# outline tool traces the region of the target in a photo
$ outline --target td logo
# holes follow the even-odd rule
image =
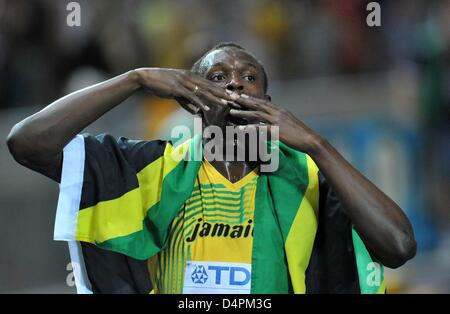
[[[184,285],[184,293],[249,293],[251,282],[251,264],[237,263],[209,262],[204,262],[197,261],[193,262],[187,262]]]
[[[233,285],[242,286],[247,284],[250,280],[251,274],[246,268],[242,267],[215,266],[208,266],[208,270],[215,272],[215,277],[214,275],[216,285],[220,285],[223,279],[222,275],[223,273],[225,281],[228,278],[228,284]],[[227,271],[229,276],[227,277]]]
[[[200,265],[197,265],[192,273],[191,278],[194,283],[204,284],[207,281],[208,277],[208,276],[206,272],[204,266]]]

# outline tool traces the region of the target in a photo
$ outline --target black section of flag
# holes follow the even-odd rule
[[[346,216],[338,199],[319,171],[319,211],[318,228],[310,261],[306,274],[306,289],[308,294],[326,293],[337,294],[345,294],[347,293],[356,294],[360,293],[359,279],[353,246],[352,236],[351,232],[352,228],[350,219]]]
[[[85,143],[85,159],[84,176],[80,206],[80,209],[88,208],[100,202],[115,199],[138,187],[138,183],[136,174],[145,167],[163,155],[167,142],[159,140],[149,141],[144,141],[130,140],[121,136],[117,141],[113,136],[106,134],[101,134],[97,136],[93,136],[89,134],[83,134]]]
[[[147,261],[142,261],[134,259],[125,255],[101,249],[92,244],[81,242],[82,247],[84,262],[93,293],[98,294],[147,294],[152,290],[152,286],[147,266]]]

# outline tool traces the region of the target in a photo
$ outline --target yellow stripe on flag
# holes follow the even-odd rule
[[[100,243],[121,236],[125,236],[143,229],[143,221],[149,209],[160,201],[162,185],[164,178],[177,166],[180,161],[173,158],[173,152],[180,154],[186,153],[189,146],[190,141],[187,141],[175,148],[169,143],[167,144],[163,155],[148,165],[137,174],[139,187],[132,190],[115,199],[100,202],[92,206],[79,211],[78,216],[76,235],[76,240],[94,243]]]
[[[285,246],[290,276],[294,293],[301,294],[306,292],[305,277],[305,273],[308,266],[313,247],[314,239],[317,229],[317,220],[316,213],[318,209],[319,195],[318,169],[313,160],[306,154],[308,171],[308,186],[295,217],[286,241]]]

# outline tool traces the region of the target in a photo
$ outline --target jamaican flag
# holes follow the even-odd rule
[[[172,223],[191,194],[202,162],[202,150],[200,137],[195,137],[174,148],[170,141],[134,141],[123,138],[116,140],[110,135],[93,136],[85,134],[76,136],[65,148],[54,236],[55,240],[68,241],[78,292],[83,293],[151,293],[152,287],[147,261],[161,252],[167,245]],[[261,173],[257,180],[251,267],[251,293],[375,293],[384,292],[383,268],[371,258],[369,253],[309,156],[278,142],[268,144],[279,153],[279,169],[272,173]],[[315,213],[318,207],[318,218]]]

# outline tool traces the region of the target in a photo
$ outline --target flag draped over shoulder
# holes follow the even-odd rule
[[[201,140],[197,136],[176,147],[167,141],[134,142],[131,150],[123,148],[129,146],[129,140],[122,138],[117,142],[110,136],[106,135],[98,137],[78,135],[65,149],[59,200],[55,226],[55,240],[70,241],[72,261],[77,262],[79,275],[77,284],[89,290],[106,291],[96,287],[95,279],[99,278],[103,286],[113,285],[115,292],[149,292],[151,284],[139,284],[141,280],[150,281],[141,262],[157,254],[166,246],[172,221],[177,215],[192,191],[201,163]],[[319,206],[319,187],[318,170],[311,158],[305,154],[292,149],[282,143],[270,143],[272,149],[279,152],[279,169],[272,173],[263,173],[258,177],[255,203],[254,230],[252,257],[251,293],[292,293],[323,292],[320,287],[327,278],[325,268],[329,271],[331,267],[322,261],[330,249],[330,240],[325,241],[315,211]],[[381,267],[377,267],[355,230],[349,225],[342,224],[344,231],[352,237],[352,255],[346,252],[350,267],[349,273],[358,276],[354,286],[358,286],[361,293],[374,293],[385,291]],[[114,276],[104,276],[110,267],[113,273],[121,270],[122,265],[126,265],[124,272],[116,276],[119,282],[113,282]],[[378,281],[369,280],[372,272],[381,272]],[[316,235],[326,244],[322,245],[315,241]],[[87,269],[87,274],[81,274],[82,268]],[[131,279],[122,281],[126,276]]]

